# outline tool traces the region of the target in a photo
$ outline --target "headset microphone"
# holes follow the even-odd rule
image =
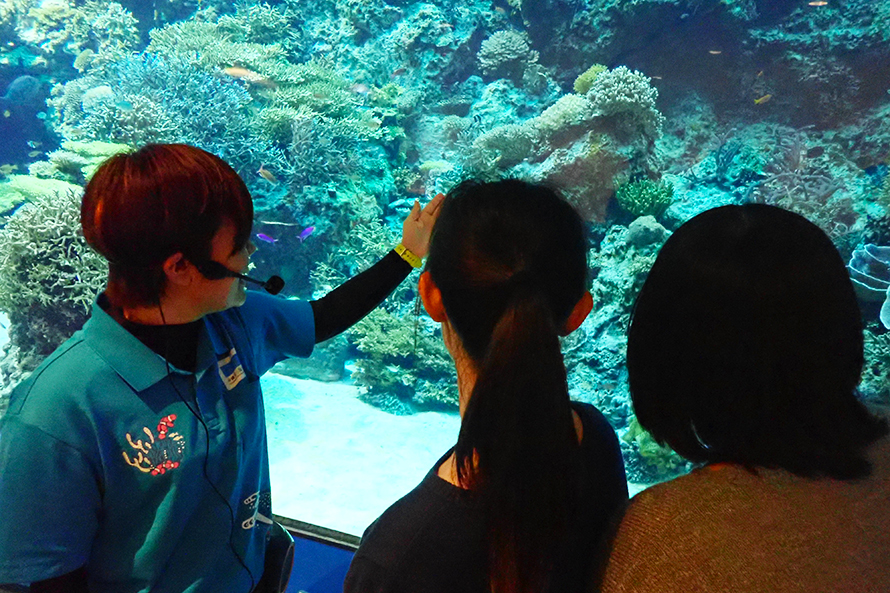
[[[212,260],[198,262],[193,262],[198,271],[206,278],[210,280],[218,280],[230,277],[237,278],[259,285],[272,295],[276,295],[281,291],[285,284],[284,280],[280,276],[274,275],[265,281],[259,280],[230,270],[220,263]]]

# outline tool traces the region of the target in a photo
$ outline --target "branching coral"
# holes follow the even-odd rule
[[[275,153],[274,147],[253,135],[249,107],[253,99],[241,84],[205,73],[180,57],[162,57],[147,53],[139,56],[133,56],[91,71],[85,76],[53,89],[53,96],[48,103],[59,111],[61,131],[66,138],[109,141],[138,145],[148,142],[186,142],[205,149],[226,159],[243,174],[256,168],[255,159],[251,153],[268,152],[270,161]]]
[[[0,232],[0,309],[8,314],[10,321],[10,339],[23,356],[27,354],[47,355],[84,323],[87,317],[91,303],[104,284],[106,273],[106,261],[88,246],[80,231],[80,193],[67,192],[34,198],[14,214]]]
[[[673,199],[673,187],[663,182],[654,182],[647,179],[626,183],[619,187],[616,193],[616,200],[623,209],[637,217],[644,216],[660,217],[671,204]]]
[[[617,119],[620,127],[628,132],[642,133],[653,141],[661,135],[664,118],[656,107],[657,91],[650,83],[649,78],[640,72],[633,71],[624,66],[620,66],[614,69],[600,73],[591,84],[586,96],[600,115]]]
[[[18,23],[19,36],[24,42],[37,46],[49,57],[58,59],[59,51],[78,56],[87,50],[93,52],[93,63],[100,64],[118,59],[126,55],[139,44],[139,35],[136,18],[119,3],[105,0],[89,0],[82,4],[66,0],[46,0],[28,10],[28,17]]]
[[[500,78],[507,78],[517,83],[521,81],[526,68],[537,62],[538,53],[530,48],[527,36],[523,33],[509,30],[496,32],[483,42],[478,54],[479,63],[484,74]]]
[[[418,328],[410,316],[399,317],[379,307],[349,330],[357,348],[364,356],[356,361],[357,370],[353,377],[365,390],[362,397],[379,405],[382,399],[386,401],[385,409],[397,413],[410,413],[420,407],[456,408],[458,399],[456,377],[453,365],[442,341],[425,329]]]

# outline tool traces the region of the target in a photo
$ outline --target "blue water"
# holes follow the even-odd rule
[[[890,247],[890,93],[890,3],[883,1],[640,0],[635,2],[580,0],[479,0],[356,2],[343,0],[248,2],[81,2],[16,2],[0,11],[0,251],[15,255],[0,262],[0,310],[9,317],[10,342],[4,351],[0,414],[6,394],[85,318],[83,302],[102,286],[103,262],[47,246],[58,218],[72,244],[80,246],[75,215],[61,218],[47,206],[58,192],[79,191],[99,163],[110,155],[149,142],[186,142],[210,150],[232,163],[251,190],[255,203],[256,276],[281,275],[287,297],[316,298],[375,261],[396,243],[401,222],[416,197],[425,200],[469,175],[516,176],[557,185],[589,221],[594,314],[564,343],[572,397],[597,404],[618,431],[631,481],[642,486],[686,472],[690,466],[637,429],[629,401],[624,363],[625,333],[634,296],[665,237],[682,222],[705,209],[728,203],[764,202],[798,211],[821,226],[855,267],[865,325],[866,370],[861,388],[863,399],[890,401],[890,341],[881,317],[890,270],[885,262],[865,260],[866,246]],[[280,370],[287,375],[355,386],[350,396],[420,432],[427,414],[440,415],[445,426],[457,425],[455,376],[434,322],[414,314],[416,276],[412,276],[371,316],[323,348],[312,363]],[[308,435],[314,427],[289,420],[269,432]],[[450,439],[444,436],[411,463],[423,468]],[[358,533],[372,509],[341,509]]]

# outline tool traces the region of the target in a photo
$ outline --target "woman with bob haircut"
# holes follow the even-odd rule
[[[638,591],[680,592],[711,591],[743,592],[890,591],[890,450],[886,408],[867,408],[855,394],[863,364],[862,324],[854,290],[842,258],[823,231],[799,215],[772,206],[753,204],[708,210],[682,225],[664,244],[638,296],[628,334],[627,363],[631,395],[638,421],[655,439],[690,460],[706,464],[690,474],[645,490],[633,498],[617,532],[602,589],[607,593]]]
[[[573,332],[589,314],[593,303],[587,287],[587,243],[582,220],[571,206],[549,188],[513,180],[494,182],[465,181],[449,191],[432,236],[428,261],[419,286],[423,304],[433,320],[441,324],[442,337],[457,367],[461,427],[456,446],[444,455],[414,490],[398,501],[367,529],[346,578],[345,592],[512,593],[581,591],[585,587],[596,549],[611,519],[627,500],[626,476],[616,434],[594,406],[570,401],[559,337]]]
[[[87,242],[109,261],[108,289],[97,297],[89,321],[14,390],[0,432],[0,583],[29,583],[31,592],[135,593],[141,591],[188,591],[192,593],[267,593],[284,591],[290,572],[289,535],[272,520],[269,456],[260,377],[281,359],[310,356],[315,344],[342,332],[379,304],[425,257],[442,196],[422,208],[416,203],[403,224],[402,243],[368,269],[316,301],[288,299],[246,289],[245,276],[255,247],[250,240],[253,212],[252,199],[239,175],[221,159],[193,146],[152,145],[107,159],[86,186],[80,218]],[[281,280],[264,284],[274,294],[281,286]]]

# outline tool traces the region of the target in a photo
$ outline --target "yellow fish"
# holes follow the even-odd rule
[[[5,110],[3,113],[3,115],[5,118],[9,118],[11,116],[11,112],[9,110]]]
[[[276,177],[267,169],[262,164],[257,172],[261,177],[265,179],[271,183],[277,183],[278,181]]]
[[[761,97],[754,100],[754,103],[759,105],[767,102],[772,98],[772,94],[766,94]]]

